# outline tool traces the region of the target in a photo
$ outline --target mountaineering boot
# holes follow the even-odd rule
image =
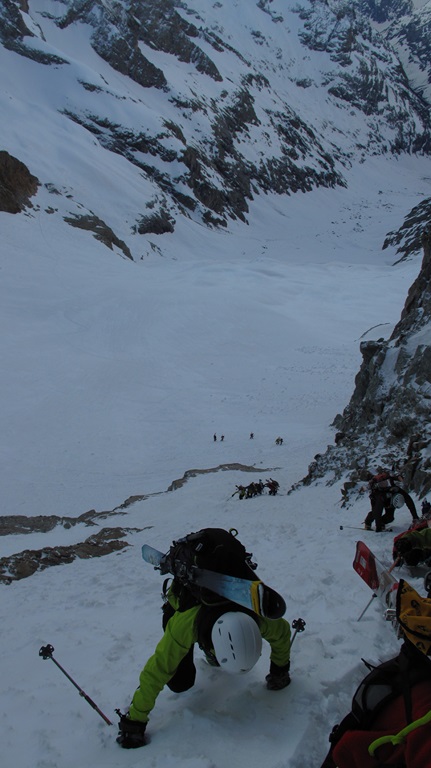
[[[286,687],[290,684],[291,680],[289,672],[290,666],[290,662],[286,665],[282,667],[277,666],[271,660],[270,666],[270,670],[269,674],[265,677],[266,683],[266,687],[270,690],[280,690]]]

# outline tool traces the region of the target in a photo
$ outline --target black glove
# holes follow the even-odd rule
[[[119,728],[119,732],[116,741],[123,748],[129,749],[132,748],[138,748],[146,745],[145,734],[147,723],[130,719],[127,714],[122,714],[118,711],[120,717]]]
[[[409,540],[405,538],[400,538],[394,545],[394,549],[399,555],[403,555],[407,552],[412,548],[412,544]]]
[[[286,687],[290,684],[291,680],[289,672],[290,668],[290,662],[286,665],[281,667],[276,665],[271,660],[270,667],[270,673],[265,677],[268,690],[280,690]]]
[[[408,566],[415,566],[419,564],[424,558],[424,554],[422,550],[418,548],[410,550],[404,554],[404,558],[405,562]]]

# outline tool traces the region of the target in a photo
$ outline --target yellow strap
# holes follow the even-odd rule
[[[371,757],[374,757],[377,749],[384,744],[390,743],[394,746],[396,746],[403,742],[407,735],[414,730],[431,722],[431,709],[427,714],[407,726],[395,735],[384,736],[377,739],[370,744],[368,751]]]
[[[260,597],[259,592],[259,587],[263,582],[260,580],[255,580],[251,582],[251,597],[253,610],[259,615],[261,615]]]

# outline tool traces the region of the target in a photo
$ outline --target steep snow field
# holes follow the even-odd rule
[[[291,88],[291,103],[328,146],[338,140],[347,187],[286,196],[262,195],[251,200],[247,226],[237,221],[218,233],[179,216],[174,234],[134,239],[130,233],[146,202],[161,192],[125,159],[102,148],[93,135],[58,112],[61,108],[91,110],[140,131],[145,121],[155,133],[163,118],[178,117],[169,100],[154,89],[143,90],[100,60],[88,46],[89,31],[78,24],[60,31],[49,17],[63,12],[58,3],[42,0],[32,5],[34,19],[25,18],[38,36],[27,44],[68,57],[70,64],[47,68],[0,47],[2,148],[23,161],[42,183],[30,209],[16,216],[0,213],[0,373],[2,497],[1,515],[80,515],[90,509],[115,511],[95,527],[58,527],[49,533],[0,537],[0,557],[31,549],[79,542],[106,526],[131,527],[126,550],[98,559],[74,561],[0,588],[2,766],[6,768],[286,768],[318,768],[327,752],[329,732],[349,708],[352,692],[365,672],[361,657],[375,662],[396,653],[399,642],[374,603],[360,622],[356,621],[371,595],[352,568],[356,538],[363,537],[383,560],[390,562],[392,535],[365,533],[346,526],[360,526],[369,508],[367,496],[346,511],[340,507],[340,483],[315,485],[287,495],[311,462],[334,439],[333,418],[347,405],[361,361],[360,339],[387,337],[400,316],[408,289],[420,270],[420,254],[401,264],[394,249],[381,250],[387,232],[401,227],[405,215],[431,193],[431,160],[408,156],[359,158],[353,152],[368,130],[364,116],[345,107],[338,114],[318,89]],[[161,576],[141,560],[140,547],[145,541],[165,551],[173,539],[205,526],[234,527],[259,564],[258,575],[286,596],[287,619],[304,618],[307,627],[292,646],[292,686],[278,693],[265,690],[269,648],[249,675],[235,679],[209,668],[196,653],[198,672],[195,688],[181,696],[163,690],[149,724],[149,746],[129,753],[115,745],[116,728],[107,726],[52,663],[37,656],[42,645],[53,644],[56,658],[110,719],[127,707],[143,666],[161,635]],[[283,69],[275,53],[271,77],[279,91],[290,88],[290,78],[317,72],[322,53],[295,48],[295,13],[288,34],[254,3],[243,18],[238,4],[197,3],[216,34],[223,19],[238,50],[246,50],[251,33],[263,23],[269,51],[283,48]],[[119,236],[134,244],[134,262],[62,221],[63,215],[90,211],[107,220]],[[202,91],[203,78],[171,56],[151,51],[152,60],[168,72],[172,91]],[[232,495],[237,484],[271,476],[280,482],[280,495],[240,501]],[[216,59],[226,77],[240,60],[226,51]],[[398,511],[393,536],[409,525],[408,511]],[[224,85],[206,79],[207,97],[217,99]],[[202,111],[188,128],[192,139],[205,127]],[[173,492],[166,489],[192,469],[201,470]],[[119,506],[131,496],[146,497],[123,509]],[[247,151],[261,152],[259,142],[248,142]],[[243,464],[244,470],[225,469],[229,464]],[[265,57],[257,43],[253,55]]]
[[[371,595],[352,569],[356,538],[365,538],[385,561],[390,562],[392,534],[366,534],[340,525],[360,525],[368,509],[368,497],[347,511],[340,508],[340,486],[321,484],[287,495],[290,486],[304,475],[313,456],[333,440],[332,419],[347,403],[360,362],[359,339],[386,336],[398,319],[409,287],[419,270],[420,256],[394,267],[395,253],[380,250],[385,235],[429,188],[424,161],[406,157],[397,163],[377,160],[356,168],[348,190],[318,192],[289,199],[261,198],[253,203],[252,226],[217,235],[190,224],[165,243],[165,251],[134,264],[40,210],[16,217],[0,214],[2,237],[1,302],[2,514],[78,515],[89,509],[112,510],[133,494],[148,496],[100,523],[140,529],[126,537],[132,546],[117,554],[50,569],[1,589],[3,763],[28,768],[110,767],[150,765],[156,768],[286,767],[315,768],[325,756],[330,729],[348,709],[352,691],[364,672],[360,657],[375,661],[394,654],[399,643],[375,604],[358,624],[357,619]],[[140,546],[146,541],[163,550],[188,531],[210,526],[235,527],[259,564],[259,575],[285,595],[288,619],[305,618],[307,630],[295,640],[292,656],[293,683],[283,692],[267,692],[263,682],[268,666],[268,647],[252,673],[238,680],[209,669],[199,657],[196,687],[182,696],[162,691],[149,724],[150,743],[143,752],[126,753],[115,745],[116,728],[107,726],[52,663],[38,658],[39,647],[51,642],[57,659],[113,721],[115,707],[126,708],[138,680],[139,672],[160,637],[161,577],[140,559]],[[82,540],[99,529],[80,526],[65,530],[61,526],[50,533],[2,537],[1,554]],[[237,484],[272,475],[280,482],[280,496],[239,501],[231,496]],[[233,462],[256,467],[257,473],[223,470],[195,475],[176,491],[166,492],[170,483],[191,469],[209,470]],[[408,526],[409,517],[404,507],[397,515],[395,532]]]

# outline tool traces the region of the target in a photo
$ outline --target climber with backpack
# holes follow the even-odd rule
[[[321,768],[374,768],[387,766],[394,768],[428,768],[431,763],[431,599],[422,597],[404,580],[400,578],[396,599],[396,615],[399,629],[404,641],[397,656],[373,668],[367,664],[371,670],[361,683],[353,697],[351,712],[333,729],[329,739],[331,746]]]
[[[270,669],[265,679],[268,690],[281,690],[290,684],[290,625],[284,618],[266,619],[189,580],[187,576],[192,566],[230,575],[241,579],[256,580],[255,565],[251,560],[252,556],[231,532],[216,528],[206,528],[174,542],[166,556],[174,580],[166,579],[164,586],[165,601],[162,610],[163,636],[140,674],[139,682],[126,715],[117,710],[120,719],[117,741],[122,748],[139,748],[147,743],[146,729],[150,714],[160,693],[166,684],[172,692],[181,693],[193,687],[196,675],[194,652],[196,644],[201,649],[208,664],[232,675],[250,672],[261,655],[263,637],[271,646]]]
[[[366,530],[371,530],[374,521],[376,533],[384,530],[386,525],[394,522],[395,510],[401,508],[405,503],[409,510],[413,520],[419,519],[414,502],[411,497],[402,486],[402,477],[398,475],[396,476],[387,471],[383,471],[373,476],[369,481],[369,496],[371,504],[371,510],[367,515],[364,522],[364,526]]]

